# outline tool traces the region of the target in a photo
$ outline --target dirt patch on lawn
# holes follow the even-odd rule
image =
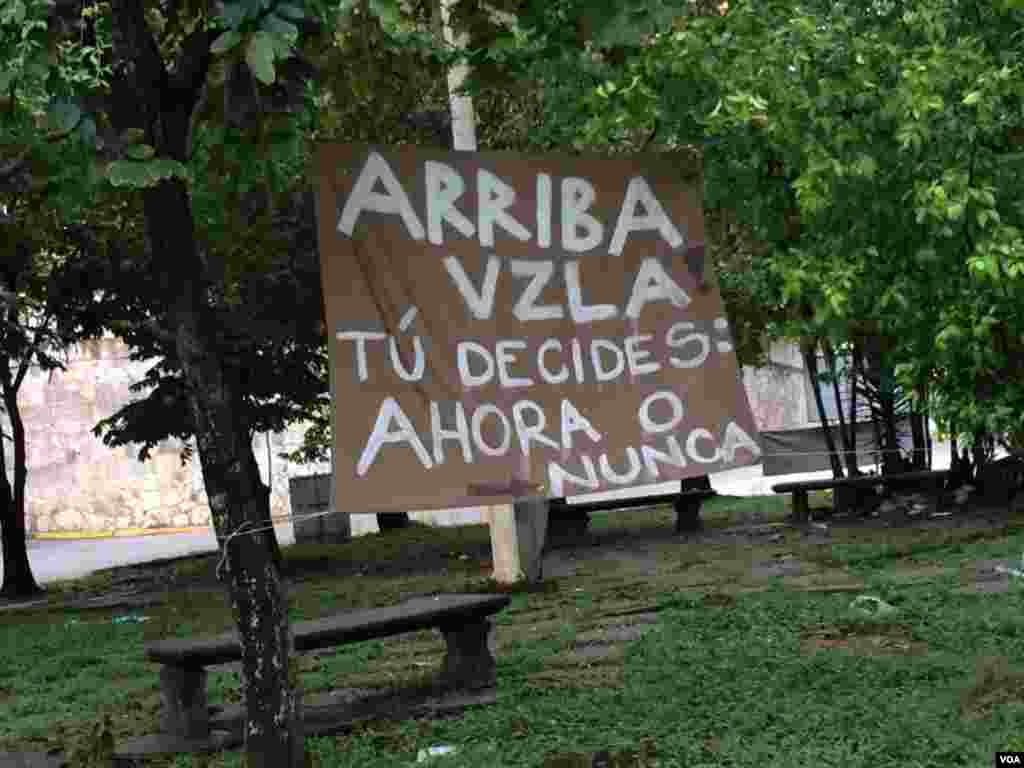
[[[961,691],[961,712],[964,719],[971,720],[987,717],[999,706],[1024,701],[1024,671],[1010,666],[1008,659],[1002,656],[985,656],[978,658],[975,679]]]
[[[957,591],[962,594],[970,594],[1000,592],[1005,592],[1015,587],[1024,586],[1024,562],[1019,559],[987,559],[983,560],[962,562],[960,574],[961,588]]]
[[[927,644],[913,639],[911,627],[901,624],[855,625],[834,624],[836,625],[821,625],[805,628],[801,637],[802,652],[809,655],[825,650],[838,650],[864,656],[891,655],[921,655],[927,653]]]

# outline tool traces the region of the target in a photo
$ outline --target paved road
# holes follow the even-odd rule
[[[62,579],[75,578],[105,568],[216,551],[217,545],[213,532],[185,533],[141,537],[82,540],[30,540],[29,557],[36,579],[42,584]],[[770,494],[771,484],[782,481],[781,477],[763,477],[761,464],[714,475],[711,483],[719,493],[739,496]],[[594,500],[604,498],[620,498],[641,493],[672,493],[679,485],[672,483],[642,489],[630,488],[608,493],[579,496],[579,500]],[[355,535],[377,531],[374,515],[357,515],[352,518],[352,528]],[[935,444],[933,451],[933,467],[938,470],[948,468],[950,460],[949,444]],[[287,524],[277,527],[278,538],[283,546],[295,542],[292,526]],[[828,471],[784,476],[787,481],[831,477]]]
[[[217,551],[217,543],[212,531],[197,533],[180,533],[148,536],[74,540],[34,539],[29,541],[28,552],[34,575],[40,584],[83,576],[96,571],[117,566],[179,557]],[[278,541],[283,545],[295,543],[291,525],[277,526]]]

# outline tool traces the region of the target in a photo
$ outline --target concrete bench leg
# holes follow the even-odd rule
[[[699,514],[702,502],[701,498],[689,498],[685,496],[679,496],[673,504],[676,513],[675,528],[675,533],[696,532],[703,528],[703,524]]]
[[[488,638],[492,625],[491,620],[485,619],[483,621],[452,626],[442,626],[440,629],[446,641],[447,651],[439,678],[442,687],[461,688],[476,688],[490,686],[495,682],[496,672],[496,665],[488,645]]]
[[[808,492],[805,490],[797,490],[792,492],[793,494],[792,509],[794,522],[801,523],[805,523],[809,521],[809,505]]]
[[[160,673],[163,710],[162,717],[162,731],[167,735],[187,739],[209,738],[210,730],[206,685],[207,679],[206,669],[200,667],[180,667],[165,665]]]

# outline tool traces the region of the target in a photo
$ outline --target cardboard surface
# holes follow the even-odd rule
[[[337,511],[372,512],[500,504],[524,497],[557,497],[681,479],[756,463],[760,450],[719,292],[705,264],[699,181],[667,157],[617,159],[450,152],[428,149],[322,144],[317,158],[319,238],[330,351]]]

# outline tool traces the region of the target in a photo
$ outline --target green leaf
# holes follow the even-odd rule
[[[0,72],[0,94],[6,96],[12,84],[16,81],[18,74],[16,70],[12,69],[9,69],[3,72]]]
[[[126,154],[129,158],[136,160],[148,160],[156,153],[153,147],[147,144],[136,144],[128,147]]]
[[[106,176],[109,182],[116,187],[143,188],[150,186],[144,164],[122,161],[113,161],[106,170]]]
[[[72,102],[64,101],[59,101],[52,104],[48,113],[48,122],[53,131],[62,132],[68,132],[75,128],[78,124],[82,117],[82,111],[80,107]]]
[[[78,133],[79,138],[84,145],[91,148],[95,147],[97,135],[97,127],[95,121],[91,118],[86,118],[79,124]]]
[[[397,0],[370,0],[370,8],[387,27],[392,27],[398,25],[401,20],[401,11]]]
[[[0,17],[0,22],[15,26],[19,26],[24,22],[26,14],[26,8],[23,0],[11,0],[5,3]]]
[[[255,77],[265,84],[272,84],[276,78],[274,64],[275,52],[273,39],[269,34],[263,31],[257,31],[251,39],[246,49],[245,58],[247,64]]]
[[[303,9],[296,5],[288,3],[281,3],[274,8],[274,13],[283,18],[298,21],[304,19],[305,15]]]
[[[290,22],[283,19],[272,13],[266,16],[261,23],[261,29],[292,44],[298,39],[298,28]]]
[[[232,29],[223,33],[215,40],[211,46],[211,52],[215,54],[222,54],[231,50],[237,46],[242,41],[242,35],[236,30]]]
[[[970,93],[963,99],[962,103],[969,106],[976,104],[981,99],[981,94],[978,90]]]
[[[180,162],[167,158],[157,158],[149,161],[143,161],[121,160],[112,162],[108,167],[106,173],[107,180],[114,186],[140,189],[154,187],[162,181],[175,177],[188,179],[188,169]]]
[[[225,4],[221,14],[221,18],[230,29],[237,29],[248,16],[250,12],[243,2],[230,2]]]
[[[25,73],[27,77],[40,79],[41,80],[46,78],[52,65],[49,53],[46,49],[38,49],[29,60],[25,68]]]

